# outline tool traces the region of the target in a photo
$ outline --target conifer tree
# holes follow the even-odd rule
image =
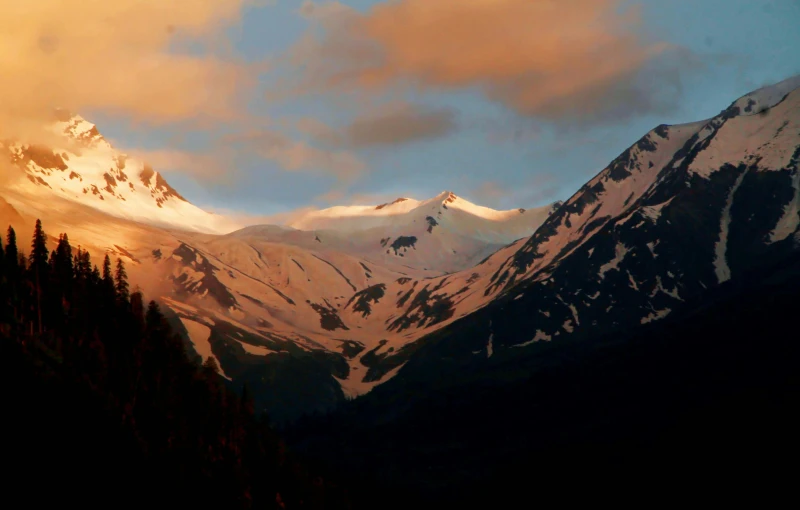
[[[115,288],[114,277],[112,273],[112,268],[110,258],[108,254],[106,254],[103,261],[102,280],[106,292],[113,295]]]
[[[91,257],[88,251],[84,250],[81,254],[78,264],[79,271],[83,279],[88,281],[90,279],[92,271]]]
[[[32,240],[31,251],[29,258],[29,269],[33,274],[33,280],[35,287],[38,331],[40,335],[43,333],[42,310],[42,288],[45,284],[49,266],[48,261],[49,253],[46,244],[46,235],[42,227],[41,220],[37,219]]]
[[[36,222],[31,247],[31,252],[29,256],[30,269],[36,272],[40,275],[46,274],[49,252],[46,245],[47,237],[42,227],[41,220],[37,219]]]
[[[10,308],[8,300],[8,285],[5,268],[5,252],[2,240],[0,240],[0,325],[3,325],[10,321]]]
[[[54,268],[63,285],[71,282],[74,277],[73,266],[73,258],[72,249],[67,234],[62,234],[59,239],[59,242],[55,251],[55,266]]]
[[[145,320],[145,315],[144,298],[142,292],[137,289],[137,290],[132,293],[130,298],[132,315],[137,328],[137,334],[140,334],[144,330]]]
[[[202,367],[204,375],[206,376],[209,381],[214,381],[220,372],[220,368],[214,356],[209,356],[203,363]]]
[[[159,305],[153,300],[151,300],[148,305],[145,315],[146,333],[149,338],[157,335],[162,335],[167,326],[164,316],[160,309]]]
[[[80,262],[82,255],[83,251],[80,245],[79,245],[76,250],[73,260],[73,273],[76,279],[80,279],[82,275],[80,273]]]
[[[123,301],[129,301],[129,285],[127,279],[127,274],[122,259],[117,259],[115,279],[115,289],[117,298]]]
[[[15,231],[10,225],[8,228],[6,241],[5,258],[7,271],[12,275],[16,274],[19,265],[18,261],[19,257]]]

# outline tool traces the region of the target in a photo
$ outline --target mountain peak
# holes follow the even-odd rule
[[[53,194],[115,216],[146,223],[202,232],[227,232],[241,226],[227,219],[213,216],[192,205],[171,186],[162,175],[145,162],[129,156],[115,149],[102,135],[95,124],[62,108],[55,108],[53,123],[47,126],[56,136],[46,145],[15,142],[3,147],[0,155],[22,171],[21,178],[10,186],[30,195],[45,198]]]

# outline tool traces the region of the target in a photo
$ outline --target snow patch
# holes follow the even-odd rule
[[[794,169],[792,176],[792,185],[795,191],[793,199],[784,209],[782,216],[776,225],[775,229],[770,234],[770,242],[773,243],[784,240],[797,230],[800,225],[800,170]]]
[[[534,338],[528,341],[512,346],[515,347],[524,347],[540,341],[551,341],[552,337],[540,330],[537,330]]]
[[[661,310],[655,311],[647,316],[641,319],[641,324],[646,324],[663,318],[667,316],[671,311],[669,308]]]
[[[723,210],[720,227],[720,238],[715,247],[715,258],[714,262],[715,270],[719,283],[723,283],[731,278],[731,272],[727,262],[726,256],[728,235],[731,221],[731,211],[735,194],[741,185],[747,173],[745,170],[736,180],[727,198],[726,204]]]
[[[358,378],[353,378],[359,374],[353,370],[353,366],[351,363],[351,369],[347,379],[341,379],[333,375],[333,377],[340,385],[347,400],[352,400],[371,391],[375,387],[395,377],[407,362],[404,363],[386,373],[379,381],[365,382]]]
[[[259,346],[254,346],[254,345],[239,341],[239,343],[248,354],[259,356],[266,356],[270,354],[278,352],[279,351],[274,351],[265,347]]]
[[[221,376],[229,380],[233,380],[226,375],[218,358],[214,355],[210,342],[211,330],[208,326],[187,318],[181,317],[180,319],[187,331],[192,342],[196,352],[201,356],[204,362],[209,358],[213,358],[219,367]]]
[[[615,256],[612,260],[605,264],[600,267],[598,275],[601,280],[604,279],[604,275],[609,271],[618,268],[619,264],[623,261],[629,250],[625,245],[621,243],[617,243],[615,250]]]

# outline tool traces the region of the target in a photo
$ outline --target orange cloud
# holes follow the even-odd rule
[[[363,14],[335,2],[320,3],[306,2],[300,12],[312,21],[312,30],[290,53],[290,62],[303,68],[303,92],[336,89],[382,92],[389,88],[408,84],[423,88],[465,89],[478,88],[488,97],[521,114],[556,119],[572,116],[600,116],[615,113],[624,101],[650,101],[630,94],[631,80],[650,60],[668,50],[667,45],[645,43],[637,34],[640,22],[637,9],[620,12],[622,0],[397,0],[379,4]]]
[[[298,122],[298,128],[326,146],[351,148],[356,149],[385,146],[393,146],[442,137],[456,130],[456,113],[448,109],[433,109],[427,110],[411,104],[400,103],[398,104],[384,105],[358,116],[347,125],[340,128],[333,128],[315,119],[306,118]]]
[[[237,21],[249,0],[187,0],[175,1],[153,0],[40,0],[30,1],[0,0],[5,23],[0,33],[0,138],[29,137],[35,135],[43,123],[52,119],[53,106],[77,112],[101,111],[129,116],[135,120],[150,123],[168,123],[203,117],[210,119],[235,119],[239,113],[242,91],[253,83],[250,70],[241,63],[208,55],[199,56],[175,51],[176,44],[187,41],[201,41],[213,46],[218,43],[224,28]]]
[[[230,155],[223,151],[217,150],[212,152],[198,153],[171,149],[151,150],[144,150],[134,149],[121,151],[131,156],[146,162],[151,166],[162,171],[178,172],[211,182],[219,183],[232,178],[238,169],[232,165]]]

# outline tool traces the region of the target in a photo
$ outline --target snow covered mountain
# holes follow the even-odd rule
[[[364,394],[389,380],[395,386],[415,379],[434,380],[481,371],[484,364],[526,353],[550,341],[615,331],[662,319],[680,308],[684,301],[797,249],[800,208],[800,76],[744,96],[713,119],[684,125],[659,126],[644,136],[564,203],[534,210],[492,211],[445,192],[425,202],[406,199],[379,206],[337,208],[308,214],[287,227],[255,226],[237,230],[186,202],[143,162],[121,158],[88,123],[74,116],[56,126],[68,135],[63,150],[7,144],[2,147],[23,178],[6,183],[0,193],[0,221],[13,224],[22,236],[39,216],[50,234],[64,232],[99,259],[105,252],[125,259],[133,282],[161,301],[197,356],[217,358],[224,376],[237,384],[247,382],[256,394],[258,404],[284,419],[306,411],[328,409],[346,398]]]
[[[742,280],[762,265],[796,255],[800,247],[800,76],[743,96],[712,119],[684,125],[658,126],[630,147],[551,215],[532,237],[508,253],[498,253],[490,258],[498,269],[486,278],[478,278],[472,285],[495,297],[488,305],[437,332],[374,360],[371,369],[374,378],[408,364],[408,369],[400,370],[392,384],[435,380],[455,384],[459,377],[472,376],[486,364],[521,355],[551,341],[601,335],[661,320],[723,282]],[[455,296],[443,288],[425,298],[443,302]]]
[[[554,209],[555,204],[533,209],[518,209],[499,211],[476,205],[447,190],[430,199],[422,201],[409,198],[399,198],[390,203],[373,206],[339,206],[323,210],[309,212],[287,224],[298,230],[317,232],[320,238],[338,239],[337,249],[358,254],[377,264],[401,264],[408,267],[446,273],[466,269],[501,248],[519,239],[529,237],[544,221]]]
[[[0,141],[0,156],[21,171],[22,175],[5,185],[19,192],[26,193],[33,197],[42,196],[40,188],[46,188],[57,196],[87,205],[113,216],[165,227],[208,232],[225,233],[240,227],[226,218],[203,211],[186,201],[162,176],[146,163],[118,151],[105,140],[95,125],[78,116],[59,111],[56,120],[49,128],[56,143],[48,146],[35,145],[10,141]]]
[[[416,224],[428,231],[433,231],[437,226],[459,235],[471,237],[484,242],[504,245],[531,234],[547,217],[552,209],[552,205],[531,210],[519,209],[500,211],[476,205],[449,191],[444,191],[431,199],[420,201],[410,198],[398,198],[392,202],[374,206],[340,206],[306,213],[290,222],[289,226],[301,230],[330,230],[351,233],[378,228],[409,227]]]
[[[67,232],[73,244],[91,252],[97,263],[106,253],[125,260],[131,280],[149,296],[159,298],[191,348],[202,358],[216,357],[224,376],[237,383],[249,380],[254,391],[268,383],[260,397],[303,391],[286,409],[288,413],[325,408],[348,396],[363,394],[382,381],[367,376],[368,368],[359,361],[377,348],[396,349],[446,323],[454,315],[447,304],[438,320],[414,318],[415,310],[443,306],[436,301],[403,298],[410,288],[424,287],[448,270],[467,266],[503,247],[497,243],[528,236],[550,210],[498,212],[476,206],[449,193],[420,203],[385,224],[370,224],[367,229],[302,231],[290,227],[254,226],[220,235],[232,228],[222,219],[188,204],[161,176],[144,163],[119,153],[102,137],[95,126],[76,116],[68,116],[53,125],[56,143],[48,147],[4,142],[3,188],[0,192],[0,221],[13,225],[23,240],[37,218],[42,219],[52,245],[60,232]],[[465,288],[460,316],[492,297],[474,295]],[[465,283],[494,270],[491,262],[448,281]],[[418,236],[418,242],[402,245],[402,237]],[[393,300],[379,295],[383,289],[396,295]]]

